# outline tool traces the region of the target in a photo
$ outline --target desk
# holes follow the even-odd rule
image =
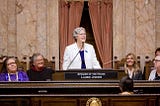
[[[0,82],[0,94],[58,94],[68,95],[73,94],[115,94],[120,93],[119,86],[119,80],[69,80],[65,81],[39,81],[21,82]],[[152,94],[160,94],[160,81],[154,81],[143,80],[139,81],[134,81],[134,89],[135,91],[138,90],[137,93]]]
[[[158,81],[135,81],[134,84],[135,90],[142,90],[144,94],[136,94],[127,96],[119,95],[119,90],[118,83],[119,85],[119,80],[76,80],[72,81],[66,80],[68,81],[59,81],[37,82],[0,82],[0,102],[1,106],[86,106],[87,101],[91,98],[95,97],[100,99],[102,103],[102,106],[125,106],[138,106],[160,106],[160,82]]]

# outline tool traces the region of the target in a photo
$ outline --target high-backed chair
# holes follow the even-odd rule
[[[54,58],[53,56],[51,61],[48,61],[48,59],[44,59],[45,63],[45,66],[48,68],[53,68],[51,69],[55,70],[55,56]]]
[[[20,61],[18,58],[19,57],[14,57],[17,59],[18,69],[20,70],[27,71],[27,64],[26,57],[23,57],[23,60]]]
[[[3,61],[3,56],[1,56],[0,59],[0,71],[2,69]]]
[[[124,66],[125,58],[123,58],[120,60],[119,61],[117,56],[115,56],[114,59],[114,69],[124,69]]]
[[[140,58],[140,56],[137,56],[137,63],[139,67],[141,67]]]
[[[154,64],[153,60],[149,59],[149,56],[146,56],[145,59],[145,68],[144,66],[145,79],[148,80],[150,73],[154,68]]]

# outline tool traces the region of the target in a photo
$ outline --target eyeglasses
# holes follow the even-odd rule
[[[135,59],[132,57],[130,58],[125,58],[128,59]]]
[[[81,33],[78,35],[86,35],[86,33]]]
[[[154,62],[160,62],[160,60],[155,59]]]
[[[16,64],[16,62],[10,62],[12,63],[7,63],[8,67],[10,65]]]
[[[44,59],[36,59],[36,61],[44,61]]]

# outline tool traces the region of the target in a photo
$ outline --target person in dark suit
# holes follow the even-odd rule
[[[134,94],[133,90],[134,86],[133,80],[128,76],[124,76],[124,78],[123,76],[119,83],[119,85],[121,92],[120,94],[125,95],[127,95]]]
[[[101,67],[97,59],[94,47],[91,44],[85,43],[86,39],[86,32],[84,28],[82,27],[79,27],[75,28],[73,32],[73,36],[75,40],[75,43],[72,44],[66,47],[65,50],[63,60],[63,70],[72,69],[101,69]]]
[[[52,79],[53,70],[50,68],[45,67],[44,62],[44,58],[42,54],[38,53],[34,53],[31,58],[31,66],[29,70],[27,72],[28,76],[30,81],[51,81]]]
[[[142,80],[142,70],[141,72],[140,68],[137,63],[136,56],[132,53],[130,53],[126,55],[124,66],[125,73],[132,79],[135,80]]]

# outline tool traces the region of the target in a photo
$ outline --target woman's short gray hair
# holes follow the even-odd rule
[[[77,34],[80,34],[80,31],[83,30],[84,30],[86,33],[85,28],[81,27],[78,27],[74,29],[73,34],[74,39],[77,39],[75,38],[79,35]]]
[[[32,56],[30,61],[32,65],[33,65],[33,64],[36,60],[38,56],[42,56],[44,59],[44,56],[40,53],[34,53]]]

